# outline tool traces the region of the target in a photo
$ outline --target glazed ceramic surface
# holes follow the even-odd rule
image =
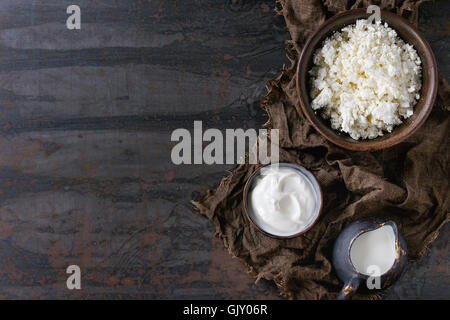
[[[375,218],[367,218],[352,223],[343,229],[335,243],[333,251],[333,265],[338,276],[344,283],[344,285],[338,298],[342,300],[351,298],[361,284],[365,286],[370,276],[357,271],[357,270],[352,262],[350,253],[353,244],[358,237],[368,232],[373,231],[385,226],[391,226],[394,236],[395,258],[390,269],[380,276],[380,289],[386,288],[398,279],[402,272],[406,264],[407,258],[407,248],[404,240],[398,231],[397,225],[392,221],[388,221]]]

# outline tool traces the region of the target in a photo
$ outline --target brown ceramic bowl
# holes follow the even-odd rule
[[[353,24],[359,19],[365,19],[370,16],[365,9],[354,9],[335,16],[324,22],[314,34],[309,38],[304,47],[299,60],[296,77],[297,85],[297,92],[301,108],[306,117],[318,132],[329,141],[343,148],[358,151],[372,151],[390,147],[401,142],[418,130],[428,117],[434,104],[436,96],[438,83],[437,76],[438,76],[436,63],[433,52],[422,34],[406,20],[396,14],[386,11],[381,11],[381,20],[388,23],[404,41],[412,45],[420,57],[422,64],[422,86],[419,100],[415,106],[413,115],[394,128],[391,133],[386,133],[382,136],[369,140],[354,140],[348,134],[332,129],[328,121],[321,117],[320,110],[314,111],[310,105],[311,100],[310,95],[309,75],[308,73],[312,66],[312,58],[315,50],[321,47],[324,40],[336,31],[340,31],[344,26]]]
[[[323,197],[320,185],[312,173],[303,167],[290,163],[276,163],[258,168],[248,179],[244,187],[243,194],[243,209],[246,216],[250,223],[258,230],[271,237],[279,239],[287,239],[299,236],[309,230],[316,222],[321,212],[323,204]],[[315,198],[316,206],[314,215],[306,226],[291,234],[284,234],[284,235],[272,233],[267,230],[265,230],[260,226],[249,208],[248,197],[252,189],[253,183],[257,177],[261,174],[261,169],[277,165],[281,168],[290,168],[296,170],[309,181],[316,199]]]

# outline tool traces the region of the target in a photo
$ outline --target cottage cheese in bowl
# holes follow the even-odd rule
[[[421,81],[421,61],[415,49],[398,37],[396,32],[385,23],[377,22],[372,24],[363,19],[351,25],[345,27],[325,40],[322,47],[315,52],[313,60],[313,66],[310,71],[312,108],[321,113],[322,117],[329,120],[333,129],[348,133],[354,139],[372,139],[392,131],[394,127],[413,114],[413,108],[420,97]]]

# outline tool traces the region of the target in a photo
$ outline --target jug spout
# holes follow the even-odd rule
[[[359,277],[353,277],[348,280],[340,292],[337,298],[339,300],[349,300],[354,294],[358,288],[360,284],[361,280]]]

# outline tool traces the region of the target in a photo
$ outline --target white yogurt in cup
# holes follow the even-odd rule
[[[262,231],[271,236],[282,238],[288,238],[297,236],[308,230],[318,217],[322,204],[322,197],[319,184],[312,174],[304,168],[293,164],[285,163],[279,163],[266,166],[262,168],[251,177],[247,183],[244,193],[244,205],[248,218]]]

